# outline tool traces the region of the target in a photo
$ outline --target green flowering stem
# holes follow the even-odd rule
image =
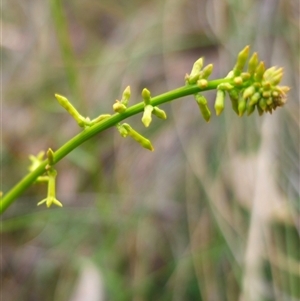
[[[97,123],[85,128],[78,134],[67,142],[53,153],[53,164],[56,164],[72,151],[89,139],[107,129],[116,125],[131,116],[135,115],[144,111],[144,101],[127,108],[122,114],[116,113]],[[36,181],[38,177],[44,174],[46,166],[48,163],[48,158],[40,163],[38,167],[33,170],[22,179],[10,190],[3,195],[0,201],[0,214],[2,214],[24,191]],[[158,106],[171,101],[190,95],[209,90],[215,90],[219,84],[227,82],[232,82],[232,79],[225,79],[220,79],[209,81],[206,87],[201,89],[196,84],[182,87],[176,89],[151,98],[151,106]]]
[[[113,126],[117,126],[123,138],[128,134],[143,146],[151,150],[153,149],[151,143],[145,138],[135,131],[127,124],[120,124],[120,122],[132,116],[143,112],[146,106],[150,106],[154,108],[151,113],[160,118],[166,119],[165,113],[161,110],[155,108],[160,105],[190,95],[194,95],[209,90],[217,90],[217,95],[215,103],[216,114],[220,115],[224,107],[225,94],[229,94],[234,111],[241,117],[247,109],[248,116],[252,113],[256,107],[260,116],[265,112],[272,113],[277,107],[281,107],[286,101],[286,97],[289,87],[283,86],[277,86],[281,79],[283,74],[283,70],[272,67],[266,70],[263,62],[258,63],[257,53],[251,56],[248,67],[248,72],[243,72],[249,53],[249,47],[247,46],[239,53],[237,61],[232,71],[224,78],[209,81],[207,78],[212,70],[212,65],[207,65],[202,71],[203,59],[199,59],[194,65],[191,74],[186,76],[186,85],[177,89],[162,94],[154,97],[150,97],[150,92],[145,88],[142,93],[143,101],[127,108],[127,104],[130,96],[130,88],[126,87],[121,101],[117,101],[114,107],[116,113],[112,115],[107,114],[101,115],[91,121],[78,113],[65,97],[56,95],[60,103],[75,119],[79,125],[83,127],[82,132],[72,138],[55,152],[48,151],[48,159],[43,160],[43,153],[39,153],[37,157],[30,157],[32,163],[30,167],[30,173],[27,175],[9,191],[1,196],[0,207],[0,215],[32,184],[47,171],[49,179],[51,178],[50,193],[44,201],[49,206],[53,203],[60,204],[55,198],[53,185],[56,174],[52,173],[47,166],[50,160],[51,167],[57,163],[80,145],[97,134]],[[206,112],[203,116],[207,122],[210,116]],[[200,102],[201,106],[205,105],[202,98]]]

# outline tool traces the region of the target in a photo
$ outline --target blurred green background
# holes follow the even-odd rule
[[[140,92],[145,86],[155,95],[184,85],[184,77],[196,59],[204,55],[207,63],[214,63],[213,78],[224,77],[233,66],[237,53],[248,43],[268,65],[283,66],[285,71],[283,84],[291,86],[287,104],[272,115],[236,117],[229,103],[220,117],[213,116],[208,125],[201,117],[193,96],[162,106],[169,116],[167,122],[156,119],[148,130],[143,127],[137,115],[128,122],[152,141],[155,149],[153,153],[143,149],[130,138],[124,140],[113,127],[85,143],[57,165],[57,197],[65,206],[61,209],[35,206],[46,194],[46,185],[34,185],[7,210],[1,221],[1,300],[10,301],[128,301],[158,300],[163,301],[274,301],[300,301],[299,200],[299,0],[203,0],[129,1],[103,0],[71,1],[3,0],[1,25],[2,89],[1,190],[6,191],[25,175],[29,164],[28,155],[50,148],[55,150],[80,131],[76,123],[58,104],[53,95],[59,93],[68,97],[83,115],[93,118],[102,113],[111,113],[113,104],[128,84],[132,88],[131,104],[141,101]],[[213,109],[214,91],[206,94]]]

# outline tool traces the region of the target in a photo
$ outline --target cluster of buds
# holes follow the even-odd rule
[[[197,84],[198,87],[202,89],[206,88],[208,84],[208,78],[211,74],[213,70],[213,64],[206,65],[202,70],[202,68],[204,64],[204,58],[202,57],[196,61],[193,66],[190,74],[186,74],[185,77],[185,81],[186,85],[190,85]],[[204,119],[208,122],[209,122],[211,115],[211,113],[207,103],[207,99],[202,95],[198,93],[194,95],[196,101],[199,107],[201,113]]]
[[[152,121],[152,114],[161,119],[166,119],[167,117],[166,113],[162,110],[157,107],[151,104],[151,94],[148,89],[144,88],[141,94],[143,99],[144,106],[144,110],[143,115],[141,120],[145,127],[149,127],[149,126]],[[122,137],[130,136],[136,141],[143,147],[149,150],[153,151],[154,149],[150,141],[132,128],[129,124],[125,123],[123,124],[117,123],[117,128]],[[113,109],[120,114],[126,111],[127,105],[124,101],[124,96],[129,87],[127,87],[124,92],[122,100],[120,101],[117,100],[115,104],[113,105]]]
[[[202,68],[204,64],[204,58],[202,57],[196,61],[193,66],[190,74],[186,74],[185,77],[185,81],[187,85],[191,85],[196,84],[201,88],[205,88],[207,86],[208,82],[208,78],[211,74],[213,70],[213,64],[210,64],[206,66],[202,69]]]
[[[257,53],[255,53],[250,57],[247,70],[243,71],[249,56],[249,46],[246,46],[238,55],[236,63],[232,71],[225,77],[223,82],[218,85],[214,108],[217,116],[221,114],[224,109],[226,92],[231,100],[233,109],[239,116],[243,116],[245,112],[249,115],[253,113],[256,108],[260,116],[265,112],[271,113],[278,107],[283,106],[286,102],[286,94],[290,88],[286,86],[278,86],[283,76],[283,68],[273,67],[266,69],[264,63],[259,61]],[[191,73],[185,76],[186,85],[192,85],[196,84],[201,89],[207,88],[208,83],[207,79],[212,70],[212,65],[208,65],[202,69],[203,63],[203,58],[201,58],[194,63]],[[200,109],[202,115],[205,120],[209,122],[211,114],[204,96],[198,93],[194,96]]]
[[[161,119],[166,119],[167,117],[166,113],[162,110],[160,109],[156,106],[152,106],[151,103],[151,95],[149,90],[145,88],[144,88],[142,92],[142,94],[144,105],[144,112],[142,118],[142,122],[146,128],[147,127],[150,125],[150,124],[152,120],[152,114]]]
[[[232,80],[232,86],[228,87],[223,87],[224,90],[227,90],[231,100],[233,108],[239,116],[242,116],[246,111],[248,116],[253,113],[256,108],[260,116],[265,112],[271,113],[278,107],[283,106],[286,102],[286,94],[289,90],[289,87],[285,86],[278,86],[283,77],[283,69],[281,68],[273,67],[266,69],[264,63],[259,61],[257,53],[254,53],[249,60],[247,71],[243,73],[243,70],[249,55],[249,46],[246,46],[238,55],[237,61],[232,71],[226,77]]]
[[[149,150],[153,151],[154,149],[150,141],[135,130],[127,123],[122,124],[118,123],[116,126],[121,136],[125,138],[125,137],[130,136],[143,147]],[[151,98],[150,93],[147,89],[143,89],[142,96],[144,100],[144,114],[142,120],[146,127],[150,125],[151,121],[151,113],[156,114],[157,110],[154,110],[157,108],[151,107],[150,102]],[[124,90],[121,101],[117,100],[116,101],[113,106],[114,111],[121,114],[125,112],[127,108],[128,103],[130,96],[130,88],[129,86]]]
[[[131,94],[130,86],[127,86],[125,90],[123,92],[121,100],[116,100],[116,101],[113,105],[113,110],[117,113],[122,113],[126,111]]]

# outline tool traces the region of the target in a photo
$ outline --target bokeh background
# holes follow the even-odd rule
[[[220,118],[213,115],[209,124],[203,120],[192,96],[162,106],[169,116],[167,121],[155,119],[149,129],[145,129],[137,116],[130,119],[130,124],[151,139],[156,152],[146,151],[129,138],[123,139],[113,127],[82,145],[57,165],[57,197],[65,206],[61,209],[35,206],[46,194],[46,185],[34,185],[7,210],[1,221],[1,301],[128,301],[158,300],[163,301],[274,301],[300,301],[299,199],[299,0],[133,0],[129,1],[103,0],[72,1],[2,0],[1,79],[2,83],[1,116],[1,185],[4,193],[26,174],[29,163],[28,156],[50,147],[55,150],[80,131],[76,123],[58,104],[53,95],[57,93],[67,96],[83,115],[93,118],[102,113],[111,113],[113,104],[128,84],[132,88],[131,104],[141,101],[140,92],[145,86],[155,95],[184,85],[184,77],[196,59],[204,55],[207,63],[214,63],[212,78],[224,77],[233,66],[237,53],[248,43],[268,65],[283,66],[285,71],[283,83],[292,87],[285,107],[269,115],[238,118],[228,104]],[[215,93],[207,92],[207,97],[212,109]]]

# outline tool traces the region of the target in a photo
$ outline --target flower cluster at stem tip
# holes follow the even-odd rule
[[[198,87],[199,92],[195,93],[193,92],[195,100],[205,121],[210,121],[211,115],[207,99],[202,95],[201,91],[217,89],[214,107],[217,117],[223,112],[225,105],[225,97],[228,94],[232,104],[232,108],[238,116],[249,115],[253,113],[256,109],[261,116],[265,111],[271,113],[278,107],[283,106],[286,102],[286,94],[290,88],[286,86],[278,86],[283,76],[283,69],[275,67],[265,68],[264,62],[260,61],[256,52],[254,52],[248,61],[249,55],[250,47],[246,46],[238,55],[236,63],[234,67],[225,78],[218,80],[218,86],[210,86],[209,77],[214,69],[212,64],[203,67],[204,62],[203,58],[198,59],[194,64],[190,73],[185,75],[185,82],[186,86]],[[48,182],[48,196],[37,204],[39,205],[46,203],[47,208],[54,204],[62,208],[62,204],[56,199],[55,192],[55,184],[57,172],[53,167],[55,163],[53,150],[47,150],[48,163],[45,169],[45,175],[37,178],[36,182]],[[66,97],[56,94],[55,96],[60,105],[72,116],[80,127],[86,129],[99,123],[104,122],[112,116],[111,114],[102,114],[92,120],[88,117],[83,117],[69,101]],[[152,115],[165,120],[167,117],[166,113],[156,105],[153,104],[151,94],[149,90],[145,88],[141,94],[143,101],[143,115],[141,120],[145,127],[149,127],[152,121]],[[117,122],[116,127],[122,137],[130,136],[143,147],[149,150],[153,151],[154,149],[150,141],[131,127],[128,123],[123,123]],[[125,116],[122,120],[129,116],[124,115],[128,109],[128,105],[131,94],[130,88],[128,85],[123,92],[121,100],[116,100],[113,106],[113,111],[117,114]],[[43,162],[44,152],[40,152],[37,156],[30,156],[31,164],[28,171],[34,171]],[[249,66],[245,69],[247,61]]]
[[[247,70],[243,71],[249,56],[250,47],[246,46],[238,55],[236,63],[234,67],[225,78],[227,80],[217,86],[217,91],[214,108],[217,116],[221,114],[224,109],[226,92],[229,96],[234,110],[238,116],[242,116],[246,112],[248,116],[253,113],[256,108],[260,116],[265,112],[271,113],[278,107],[283,106],[286,102],[286,94],[290,88],[286,86],[278,86],[283,76],[283,68],[273,67],[266,69],[263,61],[259,61],[258,55],[256,52],[250,57]],[[204,59],[201,58],[194,63],[191,73],[186,75],[185,79],[187,85],[197,84],[198,87],[203,89],[208,86],[208,78],[212,71],[213,66],[210,64],[203,68]],[[198,93],[194,95],[203,117],[206,121],[210,121],[211,113],[208,107],[206,98],[202,94]]]

